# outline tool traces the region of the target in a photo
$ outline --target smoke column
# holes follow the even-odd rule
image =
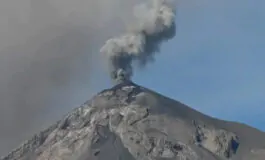
[[[173,37],[175,33],[174,22],[175,11],[174,7],[170,5],[168,1],[155,0],[139,5],[139,2],[145,2],[148,0],[0,0],[0,143],[0,156],[4,155],[23,141],[60,118],[60,116],[88,99],[89,95],[101,89],[105,85],[96,83],[91,85],[93,79],[98,73],[104,75],[104,68],[101,61],[99,51],[102,45],[110,37],[126,32],[120,37],[108,40],[101,50],[109,58],[110,66],[114,79],[120,79],[123,73],[127,78],[131,78],[133,61],[137,62],[142,67],[153,58],[154,53],[158,52],[160,43]],[[129,30],[126,26],[130,26]]]
[[[105,54],[108,57],[110,66],[110,73],[111,77],[114,81],[118,82],[126,80],[130,80],[133,74],[133,61],[138,62],[138,65],[145,66],[147,62],[153,59],[153,55],[159,51],[159,47],[162,42],[171,39],[175,34],[175,8],[174,1],[164,0],[151,0],[138,6],[137,6],[134,11],[135,18],[129,31],[123,35],[115,38],[109,39],[101,49],[101,52]]]

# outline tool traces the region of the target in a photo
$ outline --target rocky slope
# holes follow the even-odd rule
[[[114,87],[103,91],[81,106],[72,111],[61,120],[49,128],[35,135],[31,140],[27,141],[18,148],[11,152],[6,157],[2,157],[1,160],[224,160],[228,159],[235,160],[264,160],[265,154],[265,133],[242,124],[218,120],[202,114],[192,109],[185,105],[130,82],[124,82]]]

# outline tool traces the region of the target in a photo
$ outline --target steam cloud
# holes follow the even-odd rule
[[[159,52],[159,47],[162,42],[170,39],[175,36],[175,5],[173,5],[173,1],[165,0],[151,0],[146,3],[137,6],[134,11],[135,21],[132,28],[125,34],[115,38],[109,39],[101,49],[101,52],[105,54],[108,57],[110,66],[110,74],[112,79],[118,82],[131,79],[133,72],[133,62],[135,61],[139,63],[140,65],[145,66],[147,62],[153,59],[153,55],[157,52]]]

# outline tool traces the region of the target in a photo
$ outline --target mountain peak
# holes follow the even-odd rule
[[[156,93],[140,86],[130,81],[124,81],[111,88],[104,90],[85,103],[68,114],[61,120],[47,129],[41,132],[15,150],[11,152],[0,160],[45,160],[49,159],[58,160],[119,160],[176,160],[181,159],[204,160],[222,160],[226,159],[239,160],[249,159],[258,160],[264,159],[265,153],[265,142],[260,140],[265,138],[265,134],[257,130],[244,125],[235,123],[218,120],[202,114],[181,103]]]
[[[138,85],[134,83],[130,80],[126,80],[122,81],[109,89],[103,90],[102,92],[107,91],[114,90],[112,91],[118,90],[124,87],[140,87]]]

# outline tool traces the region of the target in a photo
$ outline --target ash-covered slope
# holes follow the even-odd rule
[[[38,134],[15,150],[11,152],[5,157],[0,160],[223,160],[227,159],[238,160],[264,160],[265,154],[265,133],[242,124],[218,120],[202,114],[192,109],[185,105],[130,82],[124,82],[112,88],[103,91],[81,106],[68,114],[60,121],[46,130]]]

